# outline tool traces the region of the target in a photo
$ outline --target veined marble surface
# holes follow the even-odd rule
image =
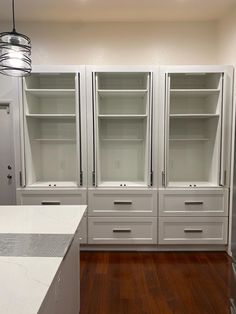
[[[44,299],[60,265],[63,258],[19,257],[0,257],[0,313],[5,314],[37,314]]]
[[[63,256],[57,257],[43,257],[35,256],[35,250],[33,256],[19,256],[19,250],[16,256],[2,256],[0,251],[0,314],[36,314],[39,310],[42,303],[55,276],[63,259]],[[32,234],[35,235],[39,234],[52,235],[71,235],[72,240],[86,209],[87,205],[74,205],[62,206],[0,206],[0,237],[6,237],[6,234],[23,235],[23,237],[19,236],[22,240],[27,234],[26,239]],[[12,247],[12,240],[10,244]]]
[[[35,233],[40,234],[45,233],[50,234],[74,234],[82,217],[87,207],[86,205],[58,205],[40,206],[28,205],[26,206],[0,206],[0,233]]]

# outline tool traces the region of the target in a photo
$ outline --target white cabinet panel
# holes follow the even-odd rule
[[[148,218],[144,217],[140,218],[108,218],[106,217],[102,218],[98,218],[88,217],[88,243],[91,244],[156,244],[157,240],[157,218]]]
[[[160,216],[228,216],[228,189],[210,190],[196,190],[160,190],[159,206]]]
[[[157,191],[141,190],[132,191],[128,190],[119,191],[111,190],[94,190],[89,192],[89,202],[88,200],[89,208],[89,215],[94,216],[157,216]]]
[[[228,217],[210,217],[212,218],[204,217],[195,218],[181,217],[161,217],[159,221],[159,244],[227,244],[227,231]]]
[[[80,241],[80,244],[87,244],[87,216],[84,216],[80,224],[78,232]]]
[[[86,204],[86,196],[87,194],[85,189],[81,191],[82,190],[68,191],[51,189],[53,190],[18,190],[17,193],[17,204],[20,205],[77,205],[75,204],[81,205]]]

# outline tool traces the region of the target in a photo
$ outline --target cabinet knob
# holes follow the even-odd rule
[[[7,177],[9,180],[13,178],[12,177],[9,173],[7,176]]]

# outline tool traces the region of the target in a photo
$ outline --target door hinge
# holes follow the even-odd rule
[[[165,173],[166,172],[162,171],[162,186],[165,186]]]
[[[92,174],[92,185],[95,186],[95,171],[93,171]]]
[[[150,186],[153,186],[153,171],[151,171],[150,174]]]
[[[80,171],[80,186],[84,185],[83,184],[83,173],[84,172]]]

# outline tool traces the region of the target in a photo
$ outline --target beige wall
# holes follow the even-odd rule
[[[192,23],[184,22],[169,22],[144,23],[87,23],[77,24],[29,23],[17,24],[18,31],[26,34],[31,37],[33,46],[33,64],[39,64],[125,64],[201,64],[214,64],[218,62],[217,49],[217,22],[196,22]],[[9,24],[0,24],[0,31],[10,30]]]
[[[219,63],[229,64],[233,64],[236,65],[236,5],[235,8],[228,13],[219,23],[218,25],[219,37]]]

